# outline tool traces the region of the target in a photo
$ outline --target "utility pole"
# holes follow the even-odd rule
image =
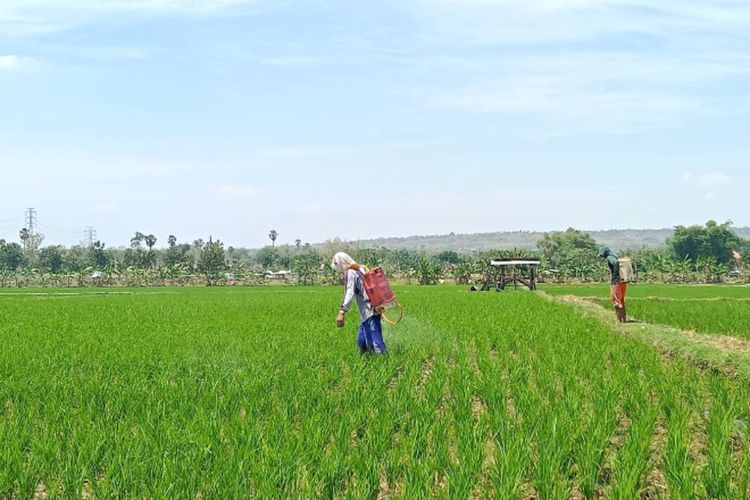
[[[31,207],[26,210],[24,220],[25,226],[21,232],[20,236],[26,251],[29,251],[33,254],[39,247],[44,238],[43,234],[37,232],[37,212],[35,208]]]
[[[35,227],[37,223],[37,212],[35,208],[31,207],[26,210],[25,215],[25,222],[26,228],[30,235],[35,235]]]
[[[84,232],[85,237],[88,245],[89,247],[93,246],[94,242],[96,239],[96,231],[94,227],[92,226],[88,226]]]

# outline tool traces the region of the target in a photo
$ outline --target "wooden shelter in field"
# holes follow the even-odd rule
[[[479,291],[487,291],[494,287],[498,291],[504,291],[508,285],[513,285],[515,290],[520,285],[534,291],[537,287],[537,280],[539,272],[540,260],[528,258],[522,258],[520,259],[495,259],[490,262],[490,271],[487,273],[485,281],[482,287]]]

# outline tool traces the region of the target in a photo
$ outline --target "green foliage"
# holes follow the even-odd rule
[[[149,250],[150,251],[152,250],[155,245],[157,241],[157,239],[153,234],[149,234],[143,238],[144,243],[145,243]]]
[[[9,243],[4,240],[0,240],[0,270],[9,271],[17,271],[23,266],[25,259],[23,249],[19,244],[12,242]]]
[[[163,253],[163,261],[165,266],[173,269],[180,265],[186,265],[189,261],[188,254],[192,247],[188,244],[178,244],[178,240],[174,235],[170,235],[168,239],[168,248]]]
[[[413,271],[416,267],[420,259],[419,255],[417,252],[409,250],[395,250],[393,251],[389,251],[385,259],[386,267],[391,271],[400,275],[405,275]]]
[[[100,271],[105,269],[108,265],[110,261],[110,257],[105,251],[105,246],[101,241],[96,241],[93,245],[89,250],[89,258],[91,266],[95,269]]]
[[[347,251],[359,262],[371,268],[383,266],[393,280],[409,283],[435,283],[449,278],[460,284],[467,284],[491,273],[487,266],[491,258],[541,258],[541,278],[549,282],[603,282],[610,278],[605,264],[596,257],[597,245],[588,233],[571,228],[565,231],[546,234],[539,243],[540,251],[515,248],[461,254],[452,250],[429,252],[404,249],[392,250],[381,246],[364,248],[355,243],[333,240],[320,247],[314,247],[297,240],[295,245],[273,245],[257,250],[227,247],[224,258],[228,267],[240,266],[243,284],[257,283],[264,272],[295,269],[295,258],[303,252],[316,252],[324,264],[328,263],[336,251]],[[156,249],[156,236],[136,232],[127,249],[106,249],[103,243],[96,242],[102,248],[64,247],[49,247],[38,250],[22,250],[21,259],[17,259],[18,247],[5,242],[4,254],[0,253],[0,270],[11,274],[11,279],[0,280],[1,285],[59,284],[70,283],[79,286],[89,284],[83,277],[87,268],[107,272],[107,279],[96,284],[114,285],[140,282],[144,284],[195,283],[205,277],[199,267],[199,258],[205,243],[202,239],[195,240],[192,245],[178,242],[173,234],[167,238],[168,248]],[[736,262],[723,262],[712,255],[676,258],[670,248],[631,250],[621,254],[631,256],[637,268],[639,280],[676,283],[719,283],[727,281],[750,281],[750,272],[742,274]],[[750,268],[750,249],[746,240],[738,241],[728,236],[729,224],[720,225],[711,222],[704,228],[698,228],[706,236],[695,239],[676,232],[677,241],[700,241],[707,248],[738,249],[745,257],[746,267]],[[309,277],[335,284],[340,278],[326,269]],[[66,273],[78,273],[79,280],[70,280]],[[15,279],[13,273],[21,273],[24,279]],[[691,236],[696,228],[687,229]],[[726,244],[727,239],[738,244]]]
[[[722,224],[718,224],[714,221],[708,221],[704,227],[696,225],[688,227],[682,226],[677,226],[672,237],[668,239],[667,244],[677,260],[688,259],[694,264],[700,259],[712,258],[719,263],[729,263],[732,258],[732,251],[740,248],[743,242],[739,236],[732,231],[732,221]]]
[[[457,284],[468,285],[472,280],[473,276],[483,271],[486,265],[483,260],[469,256],[462,256],[459,261],[452,269],[452,275]]]
[[[223,276],[226,271],[226,266],[224,248],[222,242],[218,240],[214,241],[210,238],[209,241],[204,243],[200,250],[197,268],[205,277],[208,285],[215,285],[219,279]]]
[[[598,247],[597,243],[588,233],[569,227],[566,231],[546,233],[543,238],[537,245],[545,257],[550,260],[553,260],[558,252],[564,251],[568,252],[574,249],[586,252],[595,252]]]
[[[130,241],[130,248],[125,250],[123,257],[123,262],[126,267],[131,267],[139,269],[156,268],[157,264],[157,253],[153,250],[153,246],[157,243],[157,239],[153,234],[146,235],[137,231]],[[147,246],[148,250],[143,249],[143,243]]]
[[[436,260],[444,264],[458,264],[460,261],[460,257],[458,253],[454,251],[442,251],[435,256]]]
[[[384,265],[386,256],[388,251],[386,249],[370,248],[365,248],[352,251],[351,255],[358,263],[362,264],[371,269],[376,267],[380,267]]]
[[[544,238],[537,243],[542,254],[543,265],[542,272],[546,271],[549,275],[566,281],[571,278],[587,282],[606,276],[606,267],[597,258],[598,244],[589,234],[573,228],[570,228],[563,232],[552,232],[545,234]]]
[[[81,245],[77,245],[68,249],[68,250],[64,255],[64,269],[69,272],[76,272],[80,273],[90,265],[89,250],[87,247]]]
[[[255,257],[256,262],[264,269],[271,269],[276,266],[279,261],[279,254],[278,250],[274,247],[264,247],[258,251]]]
[[[438,283],[442,276],[443,268],[439,262],[433,258],[421,257],[418,263],[415,271],[419,284],[424,285],[433,285]]]
[[[139,269],[145,269],[155,267],[156,261],[156,256],[155,252],[146,250],[139,247],[137,248],[129,248],[124,251],[123,258],[123,264],[127,267],[131,267]]]
[[[294,256],[292,268],[293,272],[297,275],[300,282],[305,285],[315,284],[315,280],[320,270],[322,262],[322,257],[315,250],[307,249]]]
[[[28,258],[31,259],[36,253],[40,247],[45,238],[43,234],[30,232],[28,229],[24,228],[19,231],[19,237],[26,253]]]
[[[47,246],[49,247],[42,248],[39,253],[39,266],[42,271],[50,273],[58,273],[63,269],[65,249],[61,246]]]

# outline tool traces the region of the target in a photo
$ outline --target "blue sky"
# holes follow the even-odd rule
[[[260,246],[274,227],[283,242],[404,235],[530,229],[662,227],[731,219],[738,225],[750,225],[750,4],[744,0],[391,0],[359,2],[326,0],[0,0],[0,237],[16,239],[26,207],[36,207],[48,243],[77,243],[86,226],[95,226],[100,238],[111,246],[125,245],[135,231],[156,234],[162,244],[170,233],[184,241],[212,235],[236,246]]]

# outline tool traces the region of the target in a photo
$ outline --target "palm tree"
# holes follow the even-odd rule
[[[302,243],[301,239],[297,239],[296,238],[295,243],[297,250],[299,250],[302,244]]]
[[[26,228],[22,228],[19,233],[20,240],[22,241],[24,248],[28,248],[28,242],[30,238],[31,234],[30,231]]]
[[[139,248],[145,237],[141,232],[136,232],[133,238],[131,238],[130,243],[131,248],[135,249]]]
[[[275,247],[275,242],[278,237],[278,232],[275,230],[271,230],[268,235],[272,242],[272,247]]]

